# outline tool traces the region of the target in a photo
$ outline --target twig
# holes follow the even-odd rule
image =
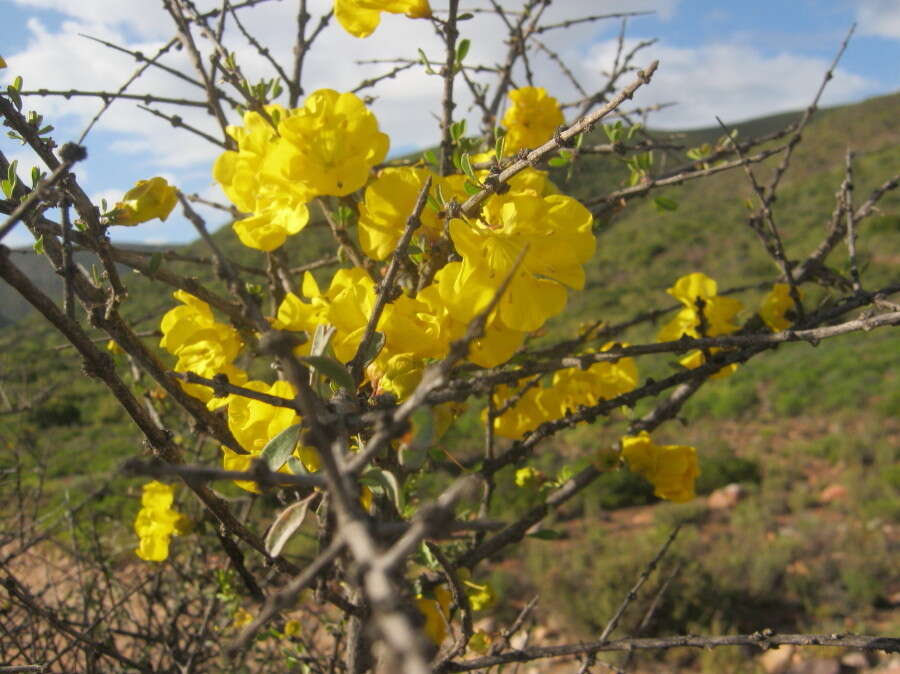
[[[646,566],[635,584],[630,590],[599,636],[599,641],[606,641],[615,630],[625,611],[637,596],[637,593],[655,569],[658,564],[667,553],[669,548],[676,538],[682,525],[678,524],[672,531],[657,553]]]
[[[683,636],[625,639],[610,641],[600,641],[525,649],[449,663],[445,671],[452,672],[467,672],[515,662],[528,662],[540,659],[603,652],[642,650],[661,650],[684,647],[693,648],[711,648],[735,646],[755,646],[764,650],[784,645],[809,646],[836,646],[871,651],[900,652],[900,639],[896,638],[842,634],[819,635],[807,634],[777,634],[768,630],[751,634],[723,636]]]

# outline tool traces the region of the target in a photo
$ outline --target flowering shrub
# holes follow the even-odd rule
[[[95,209],[70,175],[55,192],[37,178],[26,195],[12,167],[3,185],[10,218],[23,218],[67,286],[64,312],[26,283],[0,248],[0,275],[36,305],[76,345],[89,373],[103,380],[147,438],[155,462],[131,461],[128,469],[164,479],[182,479],[206,508],[229,564],[256,605],[248,609],[228,578],[219,577],[216,598],[229,618],[214,629],[231,632],[233,653],[244,653],[256,639],[272,636],[305,668],[324,637],[338,654],[314,671],[366,671],[383,655],[387,672],[468,671],[544,656],[510,650],[510,631],[474,628],[472,613],[491,611],[506,599],[480,570],[528,536],[549,543],[566,535],[543,527],[544,519],[605,473],[627,470],[649,482],[660,500],[693,500],[703,447],[655,443],[651,438],[699,388],[781,342],[822,338],[900,322],[894,313],[836,324],[850,310],[876,301],[859,286],[834,306],[807,311],[797,285],[810,282],[825,253],[811,252],[803,264],[786,259],[777,228],[760,229],[778,183],[750,224],[782,271],[756,317],[743,315],[744,303],[701,271],[671,268],[668,293],[679,305],[650,311],[618,326],[599,319],[576,335],[562,334],[556,319],[588,284],[586,270],[615,214],[655,188],[758,162],[733,142],[687,151],[693,162],[669,175],[654,165],[654,137],[641,138],[621,106],[653,77],[657,63],[636,71],[627,58],[606,87],[580,101],[563,104],[541,86],[516,86],[510,72],[539,30],[540,15],[551,3],[531,3],[510,26],[510,68],[485,68],[499,77],[494,90],[473,80],[483,70],[466,62],[471,43],[459,35],[473,15],[459,14],[456,1],[434,12],[426,0],[334,0],[334,15],[344,30],[361,39],[374,32],[384,12],[404,15],[434,29],[444,43],[444,58],[406,59],[386,79],[413,65],[444,81],[439,147],[407,160],[387,157],[391,141],[361,92],[378,80],[345,92],[323,87],[303,96],[302,60],[313,40],[302,8],[293,79],[275,62],[280,81],[249,82],[219,33],[188,3],[172,0],[182,44],[203,70],[204,58],[183,32],[198,28],[215,46],[212,72],[202,71],[208,107],[221,127],[221,153],[210,170],[234,214],[240,265],[224,253],[187,197],[159,177],[137,183],[108,214]],[[106,238],[106,227],[167,218],[179,200],[213,256],[187,262],[212,265],[220,284],[208,287],[192,276],[180,276],[162,255],[119,250]],[[170,538],[188,532],[169,486],[156,480],[146,485],[134,526],[140,559],[159,562],[170,556]],[[127,295],[116,263],[174,287],[175,303],[159,320],[159,355],[150,350],[118,312]],[[625,171],[605,195],[580,200],[565,192],[582,154],[611,154]],[[557,471],[528,465],[550,438],[600,418],[595,443]],[[22,116],[20,84],[0,96],[0,108],[11,130],[42,155],[58,181],[66,170],[49,151],[39,119]],[[314,613],[329,635],[304,641],[306,624],[288,616],[305,588],[330,607]],[[484,123],[479,133],[455,116],[454,83],[466,82]],[[496,491],[506,473],[529,508],[497,522]],[[480,417],[484,430],[483,453],[467,447],[460,456],[445,438]],[[333,236],[336,255],[314,261],[290,259],[323,231]],[[87,309],[91,326],[106,333],[116,360],[94,346],[75,316],[75,297]],[[105,275],[88,278],[70,262],[73,244],[95,252]],[[228,125],[219,76],[239,94],[240,124]],[[28,212],[29,200],[62,209],[60,224]],[[223,496],[205,483],[232,480],[240,489]],[[78,161],[77,147],[59,150],[64,162]],[[657,196],[657,208],[674,211],[678,202]],[[641,329],[656,332],[656,342],[640,343]],[[190,545],[174,546],[172,557],[188,557]],[[618,615],[600,638],[605,648]],[[131,364],[133,382],[116,367]],[[568,124],[562,110],[581,110]],[[601,132],[609,142],[590,146]]]

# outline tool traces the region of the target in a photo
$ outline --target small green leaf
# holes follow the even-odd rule
[[[677,210],[679,205],[677,201],[666,197],[659,196],[653,199],[658,211],[673,211]]]
[[[291,537],[303,523],[307,515],[310,502],[316,495],[312,494],[306,498],[287,507],[277,516],[265,538],[265,550],[272,557],[277,557]]]
[[[7,179],[3,179],[0,183],[0,188],[3,192],[7,199],[12,198],[12,183]]]
[[[464,119],[456,122],[451,125],[450,130],[452,139],[454,143],[458,142],[460,138],[464,136],[466,128],[466,120]]]
[[[323,356],[307,356],[298,359],[317,370],[321,374],[351,393],[355,388],[353,380],[344,365],[333,359]]]
[[[40,255],[44,254],[44,239],[43,235],[40,235],[33,244],[33,249],[36,254]]]
[[[366,350],[363,356],[362,365],[364,367],[373,361],[378,355],[384,346],[386,341],[385,333],[375,332],[372,338],[369,342]]]
[[[438,162],[435,152],[432,150],[428,150],[423,153],[423,160],[427,163],[437,166]]]
[[[467,12],[468,13],[464,13],[457,16],[457,21],[463,21],[472,19],[475,15],[473,13]]]
[[[462,39],[457,48],[457,63],[460,64],[462,63],[469,51],[471,44],[470,39]]]
[[[336,332],[334,326],[323,324],[319,324],[314,331],[310,354],[313,356],[322,356],[326,351],[331,340]]]
[[[425,68],[428,74],[436,74],[432,68],[430,64],[427,56],[423,50],[419,47],[418,53],[420,61]]]
[[[425,542],[420,543],[420,551],[424,560],[426,565],[430,568],[437,569],[439,565],[437,560],[434,556],[431,550]]]
[[[566,534],[553,530],[545,529],[526,535],[530,538],[541,540],[558,540],[566,538]]]
[[[265,462],[271,471],[278,471],[287,461],[292,454],[300,438],[301,424],[294,424],[281,432],[268,442],[259,455],[259,459]]]
[[[151,255],[148,265],[148,275],[154,275],[158,270],[161,264],[162,260],[162,256],[160,252],[156,252]]]
[[[432,409],[426,406],[418,408],[411,416],[410,420],[411,426],[410,434],[411,440],[407,443],[407,447],[412,450],[421,451],[425,450],[433,445],[436,435],[434,416]]]
[[[568,165],[569,161],[562,157],[552,157],[548,162],[549,165],[553,167],[563,167]]]
[[[390,472],[386,470],[378,468],[372,468],[360,477],[360,483],[367,486],[371,489],[381,490],[383,494],[392,500],[398,512],[402,512],[404,501],[403,493],[397,478]]]
[[[471,160],[468,153],[463,153],[460,160],[461,168],[464,174],[474,183],[478,182],[477,176],[476,176],[471,164]]]
[[[21,91],[23,84],[23,80],[22,76],[16,76],[11,87],[17,91]]]
[[[309,472],[301,461],[296,458],[292,456],[287,459],[286,465],[291,472],[295,475],[308,475]]]
[[[41,178],[41,172],[38,167],[34,166],[31,170],[31,181],[32,187],[36,187]]]
[[[467,180],[464,184],[464,190],[468,195],[472,195],[476,194],[480,192],[480,188],[476,185],[471,182],[472,181]]]

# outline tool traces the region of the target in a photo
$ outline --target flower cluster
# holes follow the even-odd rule
[[[170,537],[174,535],[186,533],[189,524],[186,518],[171,508],[174,498],[174,492],[171,486],[155,481],[153,481],[143,486],[142,506],[133,525],[140,540],[136,553],[144,561],[163,561],[168,557]]]
[[[638,382],[637,366],[632,358],[622,358],[614,362],[604,361],[595,363],[586,369],[568,368],[555,373],[549,386],[533,386],[524,391],[516,402],[503,414],[495,420],[495,432],[500,436],[516,439],[535,429],[542,423],[556,419],[583,406],[597,405],[601,400],[611,399],[635,389]],[[496,407],[501,410],[517,393],[502,385],[495,392],[493,400]],[[606,351],[619,344],[607,343],[600,350]]]
[[[234,228],[243,245],[260,250],[271,251],[281,246],[288,236],[300,232],[309,221],[308,201],[319,195],[345,196],[361,188],[368,179],[371,167],[385,159],[389,144],[388,137],[379,131],[377,120],[356,95],[322,88],[311,94],[300,109],[287,110],[277,105],[265,106],[265,116],[252,110],[244,114],[244,127],[228,127],[228,132],[238,145],[238,150],[224,152],[215,163],[213,175],[236,207],[252,215],[235,223]]]
[[[717,295],[718,287],[716,281],[702,273],[696,272],[678,279],[673,287],[666,291],[681,302],[683,306],[675,317],[658,332],[658,341],[673,341],[685,336],[694,338],[719,336],[733,333],[740,329],[734,318],[742,309],[742,303],[736,299]],[[681,365],[691,370],[705,363],[705,357],[701,351],[695,350],[680,360]],[[734,371],[738,365],[731,364],[718,372],[716,376],[724,376]]]
[[[631,470],[653,483],[655,495],[660,498],[680,502],[688,501],[694,498],[694,484],[699,471],[695,447],[690,446],[670,445],[655,445],[646,431],[642,431],[638,436],[626,436],[621,439],[622,455]]]

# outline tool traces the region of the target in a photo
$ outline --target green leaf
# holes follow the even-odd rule
[[[428,74],[437,74],[432,68],[430,64],[427,56],[424,51],[420,48],[418,48],[418,53],[420,61],[425,68]]]
[[[434,151],[432,150],[428,150],[423,153],[423,160],[427,163],[429,163],[436,166],[438,164],[438,160]]]
[[[317,494],[312,494],[306,498],[287,507],[276,518],[265,537],[265,550],[272,557],[277,557],[290,538],[303,523],[307,515],[310,502]]]
[[[153,275],[157,272],[161,264],[162,260],[162,256],[160,252],[156,252],[151,255],[148,265],[148,274]]]
[[[22,76],[16,76],[13,83],[11,87],[17,91],[21,91],[23,84],[23,80]]]
[[[351,392],[355,390],[354,381],[342,363],[324,356],[309,356],[299,358],[299,360],[314,368],[318,372],[346,390]]]
[[[389,471],[379,468],[374,467],[365,472],[360,478],[360,483],[375,489],[379,489],[388,497],[393,501],[398,512],[402,512],[404,505],[404,499],[402,490],[396,477]]]
[[[464,190],[468,195],[472,195],[476,194],[480,192],[480,188],[476,185],[471,182],[472,181],[467,180],[464,184]]]
[[[458,64],[462,63],[469,51],[471,44],[470,39],[462,39],[457,48],[457,55],[456,59]]]
[[[420,545],[420,551],[425,562],[428,567],[433,569],[437,569],[439,565],[437,560],[434,556],[431,550],[424,541]]]
[[[410,419],[411,427],[410,434],[411,438],[407,445],[410,450],[422,451],[427,449],[433,445],[436,437],[434,414],[430,407],[420,407],[412,414]]]
[[[466,120],[464,119],[453,123],[450,129],[452,139],[454,143],[458,142],[461,137],[465,134],[466,126]]]
[[[323,324],[319,324],[314,331],[310,354],[313,356],[321,356],[326,352],[331,340],[336,332],[334,326]]]
[[[271,471],[278,471],[287,461],[293,452],[300,438],[301,424],[294,424],[281,432],[269,441],[263,449],[259,456],[260,460],[264,461]]]
[[[41,178],[41,172],[38,167],[34,166],[31,170],[31,181],[32,187],[36,187]]]
[[[291,455],[288,459],[285,465],[287,465],[288,469],[295,475],[308,475],[309,472],[301,461]]]
[[[463,21],[472,19],[475,15],[473,13],[467,12],[468,13],[464,13],[457,16],[457,21]]]
[[[549,165],[553,167],[563,167],[568,165],[569,161],[562,157],[552,157],[548,162]]]
[[[566,538],[566,534],[553,530],[545,529],[527,535],[527,537],[542,540],[558,540]]]
[[[33,249],[36,254],[40,255],[44,254],[44,239],[43,234],[37,238],[33,244]]]
[[[476,176],[471,164],[471,160],[468,153],[463,153],[460,160],[461,168],[464,174],[474,183],[478,182],[477,176]]]
[[[363,357],[362,366],[364,367],[373,361],[378,355],[384,346],[386,341],[385,333],[375,332],[367,347]]]
[[[673,211],[677,210],[679,205],[677,201],[666,197],[659,196],[653,199],[658,211]]]
[[[7,179],[3,179],[0,183],[0,188],[8,199],[12,197],[12,183]]]

